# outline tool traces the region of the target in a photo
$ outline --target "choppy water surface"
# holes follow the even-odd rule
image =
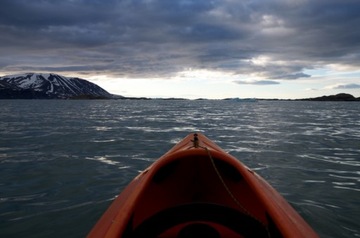
[[[112,101],[0,100],[0,237],[84,237],[114,198],[135,176],[189,133],[200,130],[227,151],[255,170],[278,190],[322,237],[360,237],[360,102],[257,102],[205,101]]]

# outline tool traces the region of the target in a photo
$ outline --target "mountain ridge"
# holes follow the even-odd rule
[[[113,95],[99,86],[84,79],[73,77],[66,77],[58,74],[50,73],[26,73],[22,74],[10,75],[0,77],[0,99],[107,99],[122,98],[122,96]]]

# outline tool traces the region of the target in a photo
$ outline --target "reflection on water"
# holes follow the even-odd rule
[[[227,101],[74,101],[1,100],[0,125],[0,237],[84,237],[117,194],[139,173],[189,133],[196,131],[202,132],[266,179],[288,200],[322,237],[360,237],[359,219],[360,165],[360,124],[358,103],[298,102],[268,102],[246,103]]]

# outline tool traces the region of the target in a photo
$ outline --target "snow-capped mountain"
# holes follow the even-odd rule
[[[60,99],[83,98],[114,98],[114,96],[99,86],[86,80],[78,78],[70,78],[55,74],[46,74],[26,73],[19,75],[12,75],[0,77],[0,99],[9,99],[13,98],[15,99],[19,98],[24,99]]]

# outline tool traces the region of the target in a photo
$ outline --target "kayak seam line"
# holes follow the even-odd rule
[[[265,223],[264,223],[251,214],[248,210],[243,207],[234,195],[226,184],[219,171],[216,166],[215,162],[211,154],[209,149],[207,147],[199,146],[201,148],[205,149],[208,154],[209,158],[216,173],[220,180],[227,192],[240,209],[247,215],[251,217],[255,220],[259,222],[260,224],[264,226],[268,233],[269,234],[268,228]]]

